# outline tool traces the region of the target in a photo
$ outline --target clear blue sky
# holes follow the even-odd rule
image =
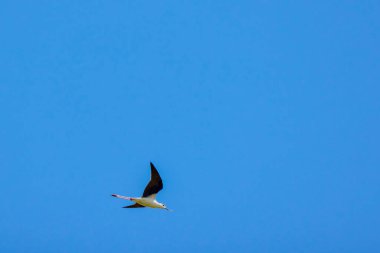
[[[56,1],[19,1],[3,0],[0,5],[0,251],[9,253],[126,252],[265,252],[269,253],[380,252],[380,146],[380,1],[165,1],[133,1],[129,0],[97,1],[70,0]],[[157,197],[175,212],[149,209],[121,209],[129,202],[109,197],[113,193],[140,196],[149,178],[149,160],[154,162],[164,181],[164,189]]]

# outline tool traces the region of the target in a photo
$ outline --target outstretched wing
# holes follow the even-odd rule
[[[163,189],[163,185],[162,180],[157,170],[153,164],[151,163],[150,162],[151,172],[151,177],[150,181],[147,185],[143,193],[142,197],[148,197],[155,198],[155,196],[159,191]]]
[[[135,203],[135,204],[123,207],[124,208],[139,208],[144,207],[144,206],[137,203]]]

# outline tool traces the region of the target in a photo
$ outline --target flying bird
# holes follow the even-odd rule
[[[159,191],[163,189],[163,185],[162,180],[157,170],[153,164],[154,163],[150,162],[151,172],[151,177],[149,182],[145,188],[142,197],[128,197],[116,194],[112,194],[111,196],[122,199],[129,200],[135,202],[135,204],[123,207],[124,208],[140,208],[147,207],[164,209],[169,210],[164,204],[159,202],[156,200],[156,196]]]

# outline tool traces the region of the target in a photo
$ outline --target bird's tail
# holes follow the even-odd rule
[[[118,198],[127,200],[131,200],[133,198],[129,197],[116,194],[112,194],[111,196]]]

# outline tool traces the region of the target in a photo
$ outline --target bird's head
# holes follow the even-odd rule
[[[161,203],[160,204],[161,208],[169,211],[169,209],[167,208],[165,204]]]

